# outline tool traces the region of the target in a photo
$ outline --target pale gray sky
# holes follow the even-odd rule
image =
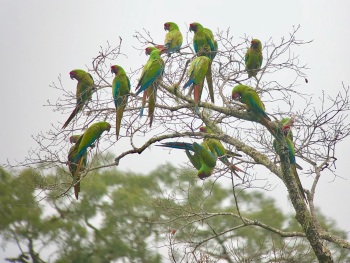
[[[105,46],[106,42],[116,43],[120,35],[123,39],[123,52],[129,56],[120,63],[126,68],[137,68],[145,62],[145,56],[132,48],[138,43],[132,36],[136,30],[148,29],[156,41],[162,42],[165,34],[163,27],[165,21],[176,21],[184,35],[188,30],[188,25],[192,22],[199,22],[215,31],[219,28],[224,30],[230,27],[232,33],[237,40],[245,35],[265,40],[271,38],[278,39],[292,31],[292,26],[302,25],[298,35],[299,39],[315,41],[299,50],[301,59],[309,66],[307,92],[320,96],[322,90],[329,94],[335,95],[342,87],[342,81],[347,87],[350,83],[348,44],[350,40],[350,2],[346,0],[338,1],[313,0],[307,1],[256,0],[246,1],[189,1],[185,0],[171,1],[73,1],[69,0],[51,1],[38,0],[26,1],[0,0],[0,26],[1,90],[0,103],[2,128],[0,132],[1,143],[0,164],[16,160],[23,160],[29,149],[37,147],[30,136],[49,129],[52,123],[65,121],[68,115],[63,115],[43,106],[48,98],[53,102],[60,94],[48,86],[53,82],[57,82],[57,75],[62,74],[63,84],[74,91],[76,83],[69,78],[69,71],[76,68],[86,69],[85,65],[91,66],[91,59],[97,55],[100,46]],[[349,157],[350,140],[339,145],[338,154],[337,172],[347,180],[328,178],[322,178],[316,194],[316,203],[326,215],[333,217],[344,230],[350,231],[350,213],[344,206],[350,199],[350,186],[348,172],[350,168]],[[129,157],[121,161],[120,169],[147,172],[165,161],[164,150],[151,148],[142,154],[142,167],[140,163],[140,156]],[[271,194],[279,198],[279,204],[285,208],[290,206],[283,183],[276,181],[277,187]],[[301,178],[306,188],[310,187],[311,180]]]

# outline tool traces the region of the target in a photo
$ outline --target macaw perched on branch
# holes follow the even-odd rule
[[[137,95],[143,91],[145,91],[151,84],[155,82],[157,78],[162,76],[164,69],[165,65],[163,60],[160,55],[161,55],[161,50],[155,49],[150,53],[150,57],[149,59],[143,68],[139,81],[136,88],[136,95]]]
[[[78,152],[79,145],[81,141],[82,135],[72,135],[70,138],[70,142],[75,144],[70,148],[68,155],[68,167],[73,179],[74,189],[74,193],[77,200],[79,195],[80,189],[80,172],[85,169],[85,168],[87,164],[87,152],[86,152],[82,155],[80,168],[81,169],[77,170],[78,164],[78,160],[76,163],[74,160]]]
[[[195,52],[196,52],[197,56],[205,56],[210,59],[210,63],[206,77],[208,85],[209,92],[212,103],[214,103],[214,91],[212,77],[212,73],[211,66],[212,62],[216,55],[218,48],[217,42],[214,38],[214,36],[211,30],[204,27],[200,24],[196,22],[191,24],[189,30],[194,32],[193,44]]]
[[[265,107],[256,91],[252,88],[248,86],[243,85],[239,85],[235,86],[232,91],[232,99],[234,100],[238,100],[242,103],[245,104],[246,109],[250,111],[255,114],[258,119],[266,123],[271,120],[268,116],[265,111]]]
[[[204,56],[199,56],[192,61],[188,70],[188,72],[189,80],[187,81],[183,87],[184,89],[191,85],[195,86],[194,87],[194,96],[195,108],[197,115],[198,113],[198,105],[201,98],[202,91],[203,89],[204,79],[208,70],[210,66],[210,60],[208,57]]]
[[[296,169],[297,169],[297,166],[296,162],[294,144],[293,142],[290,138],[290,134],[289,136],[290,130],[290,126],[287,125],[282,127],[282,131],[285,138],[288,149],[289,160],[292,171],[295,179],[297,183],[299,189],[306,203],[308,203],[306,196]],[[277,151],[279,155],[280,153],[280,147],[277,143]]]
[[[165,37],[164,44],[165,45],[157,45],[156,47],[164,52],[168,54],[179,51],[182,45],[183,39],[183,37],[181,33],[177,24],[173,22],[166,22],[164,25],[164,30],[168,31],[168,32]]]
[[[216,165],[216,156],[210,151],[206,142],[202,142],[202,145],[195,142],[193,144],[189,143],[181,142],[167,142],[157,146],[159,146],[177,149],[182,149],[186,151],[186,154],[193,166],[197,169],[198,173],[198,177],[203,180],[205,178],[209,177],[213,172]],[[195,154],[191,154],[192,151]]]
[[[71,79],[75,79],[79,82],[77,83],[76,96],[76,106],[75,108],[67,120],[62,127],[62,129],[64,129],[68,126],[70,122],[83,108],[88,102],[90,99],[91,101],[92,94],[94,87],[94,81],[91,75],[88,73],[82,70],[78,69],[70,71],[70,75]]]
[[[86,130],[77,143],[79,142],[78,150],[76,155],[73,160],[75,162],[79,162],[80,165],[82,159],[81,157],[87,152],[87,148],[92,146],[96,140],[98,140],[101,136],[104,131],[110,131],[111,125],[107,122],[102,121],[102,122],[95,123],[93,124]]]
[[[211,152],[215,154],[219,159],[220,161],[230,168],[230,169],[235,175],[241,179],[243,179],[237,174],[237,170],[238,171],[242,172],[242,170],[230,163],[227,157],[227,152],[223,145],[222,144],[218,139],[210,138],[205,138],[204,141],[207,145]],[[214,133],[209,127],[203,126],[201,127],[200,128],[200,132],[212,134],[214,134]]]
[[[116,109],[116,135],[118,141],[118,139],[120,130],[121,122],[125,108],[127,104],[128,100],[128,96],[130,92],[130,81],[124,70],[121,66],[117,65],[115,65],[111,67],[111,72],[115,74],[115,76],[112,83],[112,92]]]
[[[290,118],[286,117],[288,118],[284,118],[281,120],[282,126],[283,124],[282,130],[286,130],[293,125],[294,120]],[[279,156],[280,154],[279,150],[280,146],[277,140],[275,138],[273,141],[273,145],[274,149]],[[291,128],[289,128],[289,132],[288,132],[287,136],[292,143],[294,143],[293,140],[293,134]],[[302,170],[304,169],[299,165],[296,162],[295,164],[297,169]]]
[[[147,50],[151,50],[150,57],[146,64],[143,68],[140,79],[136,88],[137,92],[136,93],[137,96],[140,92],[144,91],[141,108],[140,115],[141,117],[143,114],[143,110],[147,97],[148,99],[150,124],[150,128],[152,125],[156,100],[157,83],[161,78],[163,74],[165,65],[163,60],[160,56],[162,51],[154,47],[146,48],[146,54],[147,54]]]
[[[248,77],[254,76],[254,78],[261,67],[263,59],[262,50],[262,45],[259,39],[254,39],[251,41],[251,45],[250,47],[247,51],[245,55],[245,63],[246,69],[248,73]]]

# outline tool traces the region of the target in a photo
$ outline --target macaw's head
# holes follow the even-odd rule
[[[87,74],[84,70],[78,69],[74,69],[76,70],[72,70],[69,74],[70,74],[70,78],[73,79],[79,80],[85,77]]]
[[[145,53],[146,55],[150,55],[152,51],[156,50],[159,48],[152,46],[145,48]]]
[[[241,96],[239,92],[232,92],[232,99],[235,100],[240,100]]]
[[[113,65],[112,67],[111,65],[111,73],[115,73],[113,74],[117,75],[119,71],[119,67],[117,65]]]
[[[256,39],[252,39],[251,44],[251,48],[255,50],[261,51],[262,49],[262,45],[260,41],[261,40]]]
[[[243,94],[252,90],[253,89],[249,87],[241,84],[240,84],[236,86],[235,86],[232,91],[232,99],[235,100],[240,100]]]
[[[286,125],[282,127],[282,131],[284,136],[286,137],[290,131],[291,129],[292,128],[288,125]]]
[[[104,129],[109,132],[111,128],[111,126],[108,122],[104,122]]]
[[[172,22],[166,22],[164,25],[164,30],[169,31],[176,29],[179,30],[178,25],[176,23]]]
[[[74,135],[70,136],[70,143],[72,143],[72,144],[77,142],[81,136],[82,135]]]
[[[197,29],[203,28],[202,25],[196,22],[190,24],[189,30],[194,32],[195,33],[199,30]]]
[[[201,168],[198,172],[198,174],[197,174],[200,179],[203,180],[206,178],[211,176],[212,174],[212,172],[206,171],[207,170]]]
[[[202,126],[201,128],[200,126],[200,132],[202,132],[207,133],[208,131],[207,127],[206,126]]]

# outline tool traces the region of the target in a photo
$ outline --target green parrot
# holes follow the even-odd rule
[[[189,79],[188,80],[183,87],[184,89],[191,85],[195,86],[194,87],[194,96],[195,108],[197,115],[198,113],[198,105],[201,98],[202,91],[203,89],[204,79],[208,70],[210,66],[210,60],[208,57],[204,56],[199,56],[194,59],[191,63],[188,71],[188,75]]]
[[[206,143],[211,152],[215,154],[219,159],[220,161],[230,168],[230,169],[235,175],[241,179],[243,179],[237,174],[237,170],[238,171],[242,172],[242,170],[230,163],[227,157],[228,154],[226,150],[220,141],[216,139],[212,138],[205,138],[204,140]],[[205,126],[201,126],[203,127],[200,127],[200,132],[212,134],[214,134],[214,132],[209,128]]]
[[[157,88],[158,82],[163,74],[165,65],[163,60],[160,56],[162,51],[154,47],[149,47],[145,49],[147,55],[148,50],[151,50],[149,59],[146,64],[143,68],[140,79],[136,88],[137,92],[136,93],[137,96],[140,92],[144,91],[140,113],[141,118],[143,114],[143,112],[147,97],[148,99],[148,105],[149,109],[148,113],[150,120],[150,128],[152,125],[155,108]]]
[[[245,63],[246,69],[248,73],[248,77],[254,76],[254,78],[261,67],[263,59],[262,50],[262,45],[259,39],[254,39],[251,41],[251,45],[250,47],[247,51],[245,55]]]
[[[268,116],[265,111],[265,107],[261,100],[259,96],[254,89],[248,86],[243,85],[239,84],[240,85],[235,86],[232,91],[232,99],[234,100],[238,100],[245,105],[246,108],[257,116],[259,120],[266,122],[271,120]]]
[[[121,122],[125,108],[127,104],[128,100],[128,96],[130,92],[130,81],[124,70],[121,66],[115,65],[111,67],[111,72],[115,74],[115,76],[112,83],[112,92],[116,109],[116,135],[118,141],[118,139],[120,130]]]
[[[283,118],[281,121],[282,125],[284,125],[282,129],[286,130],[286,129],[292,125],[288,123],[292,120],[288,117],[287,118]],[[279,156],[279,147],[280,147],[278,142],[275,138],[273,141],[273,146],[275,151]],[[287,136],[292,143],[293,143],[293,134],[291,129],[289,129]],[[302,170],[304,169],[299,165],[296,162],[295,164],[297,169]],[[286,125],[287,125],[285,129],[284,126]]]
[[[214,93],[212,77],[212,73],[211,66],[212,62],[216,55],[218,49],[218,45],[211,30],[207,28],[205,28],[200,24],[196,22],[190,24],[189,30],[194,32],[193,43],[194,49],[198,57],[199,56],[207,56],[211,60],[206,76],[209,92],[211,99],[212,103],[214,103]]]
[[[81,160],[82,158],[81,164],[79,170],[77,170],[78,164],[78,160],[76,163],[74,160],[78,152],[79,145],[81,141],[82,135],[72,135],[70,138],[70,142],[75,144],[70,148],[68,155],[68,165],[69,169],[74,181],[73,180],[74,186],[74,193],[77,200],[79,195],[80,189],[80,172],[85,169],[85,168],[87,164],[87,151],[83,154]]]
[[[295,153],[294,144],[290,138],[289,134],[290,132],[290,126],[283,126],[282,129],[288,148],[289,152],[289,158],[290,164],[294,177],[295,178],[299,189],[306,203],[308,203],[306,196],[299,177],[297,171],[297,166],[296,162]],[[280,152],[278,144],[277,151],[275,152]]]
[[[275,150],[277,154],[279,154],[278,151],[279,145],[276,139],[273,140],[273,144],[274,150]],[[287,124],[290,120],[290,118],[288,117],[284,118],[281,121],[282,125],[283,125]],[[287,136],[293,143],[293,135],[291,129],[290,129],[288,134]]]
[[[149,59],[143,68],[139,81],[136,88],[136,95],[137,95],[143,91],[145,91],[150,85],[156,81],[158,77],[161,77],[164,71],[164,69],[165,65],[163,60],[160,56],[161,54],[161,50],[155,49],[150,53],[150,57]]]
[[[94,144],[95,141],[98,140],[104,131],[109,131],[111,127],[111,125],[107,122],[99,122],[91,125],[90,126],[84,133],[77,143],[78,144],[79,143],[78,149],[76,154],[73,160],[75,162],[79,162],[78,169],[79,167],[82,159],[81,157],[87,152],[87,148]]]
[[[78,69],[70,71],[70,75],[71,79],[75,79],[79,82],[77,83],[76,96],[76,106],[75,108],[67,120],[62,127],[62,129],[65,129],[73,118],[79,113],[92,97],[92,93],[94,89],[94,81],[91,75],[88,73],[82,70]]]
[[[165,45],[157,45],[156,47],[164,52],[168,54],[170,54],[174,52],[179,52],[180,49],[182,45],[183,39],[183,37],[181,33],[177,24],[173,22],[166,22],[164,25],[164,30],[168,31],[168,32],[165,37],[164,44]]]
[[[178,149],[182,149],[186,151],[186,154],[193,166],[197,169],[198,173],[198,177],[203,180],[205,178],[209,177],[213,172],[216,165],[216,157],[209,149],[207,144],[203,140],[202,144],[195,143],[177,142],[167,142],[156,146],[159,146]],[[195,152],[192,155],[191,152]]]

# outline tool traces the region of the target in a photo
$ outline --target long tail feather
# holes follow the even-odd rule
[[[74,193],[77,200],[78,200],[80,189],[80,180],[79,182],[80,178],[80,175],[78,174],[76,178],[76,181],[74,185]]]
[[[183,87],[183,89],[187,88],[188,87],[194,83],[194,79],[189,79],[185,84]]]
[[[161,145],[156,145],[156,146],[172,148],[177,149],[179,149],[193,151],[193,145],[192,143],[180,142],[167,142],[163,143],[159,144]]]
[[[292,164],[291,163],[291,167],[293,171],[294,176],[297,182],[298,187],[303,197],[307,204],[308,204],[308,203],[303,187],[301,183],[300,179],[296,170],[296,166]]]
[[[211,64],[212,64],[211,61],[208,67],[208,70],[206,74],[206,78],[208,86],[210,98],[211,98],[211,102],[214,103],[214,92],[212,76]]]
[[[69,124],[72,119],[77,115],[80,110],[80,107],[76,106],[75,108],[67,120],[62,127],[62,129],[65,129]]]

